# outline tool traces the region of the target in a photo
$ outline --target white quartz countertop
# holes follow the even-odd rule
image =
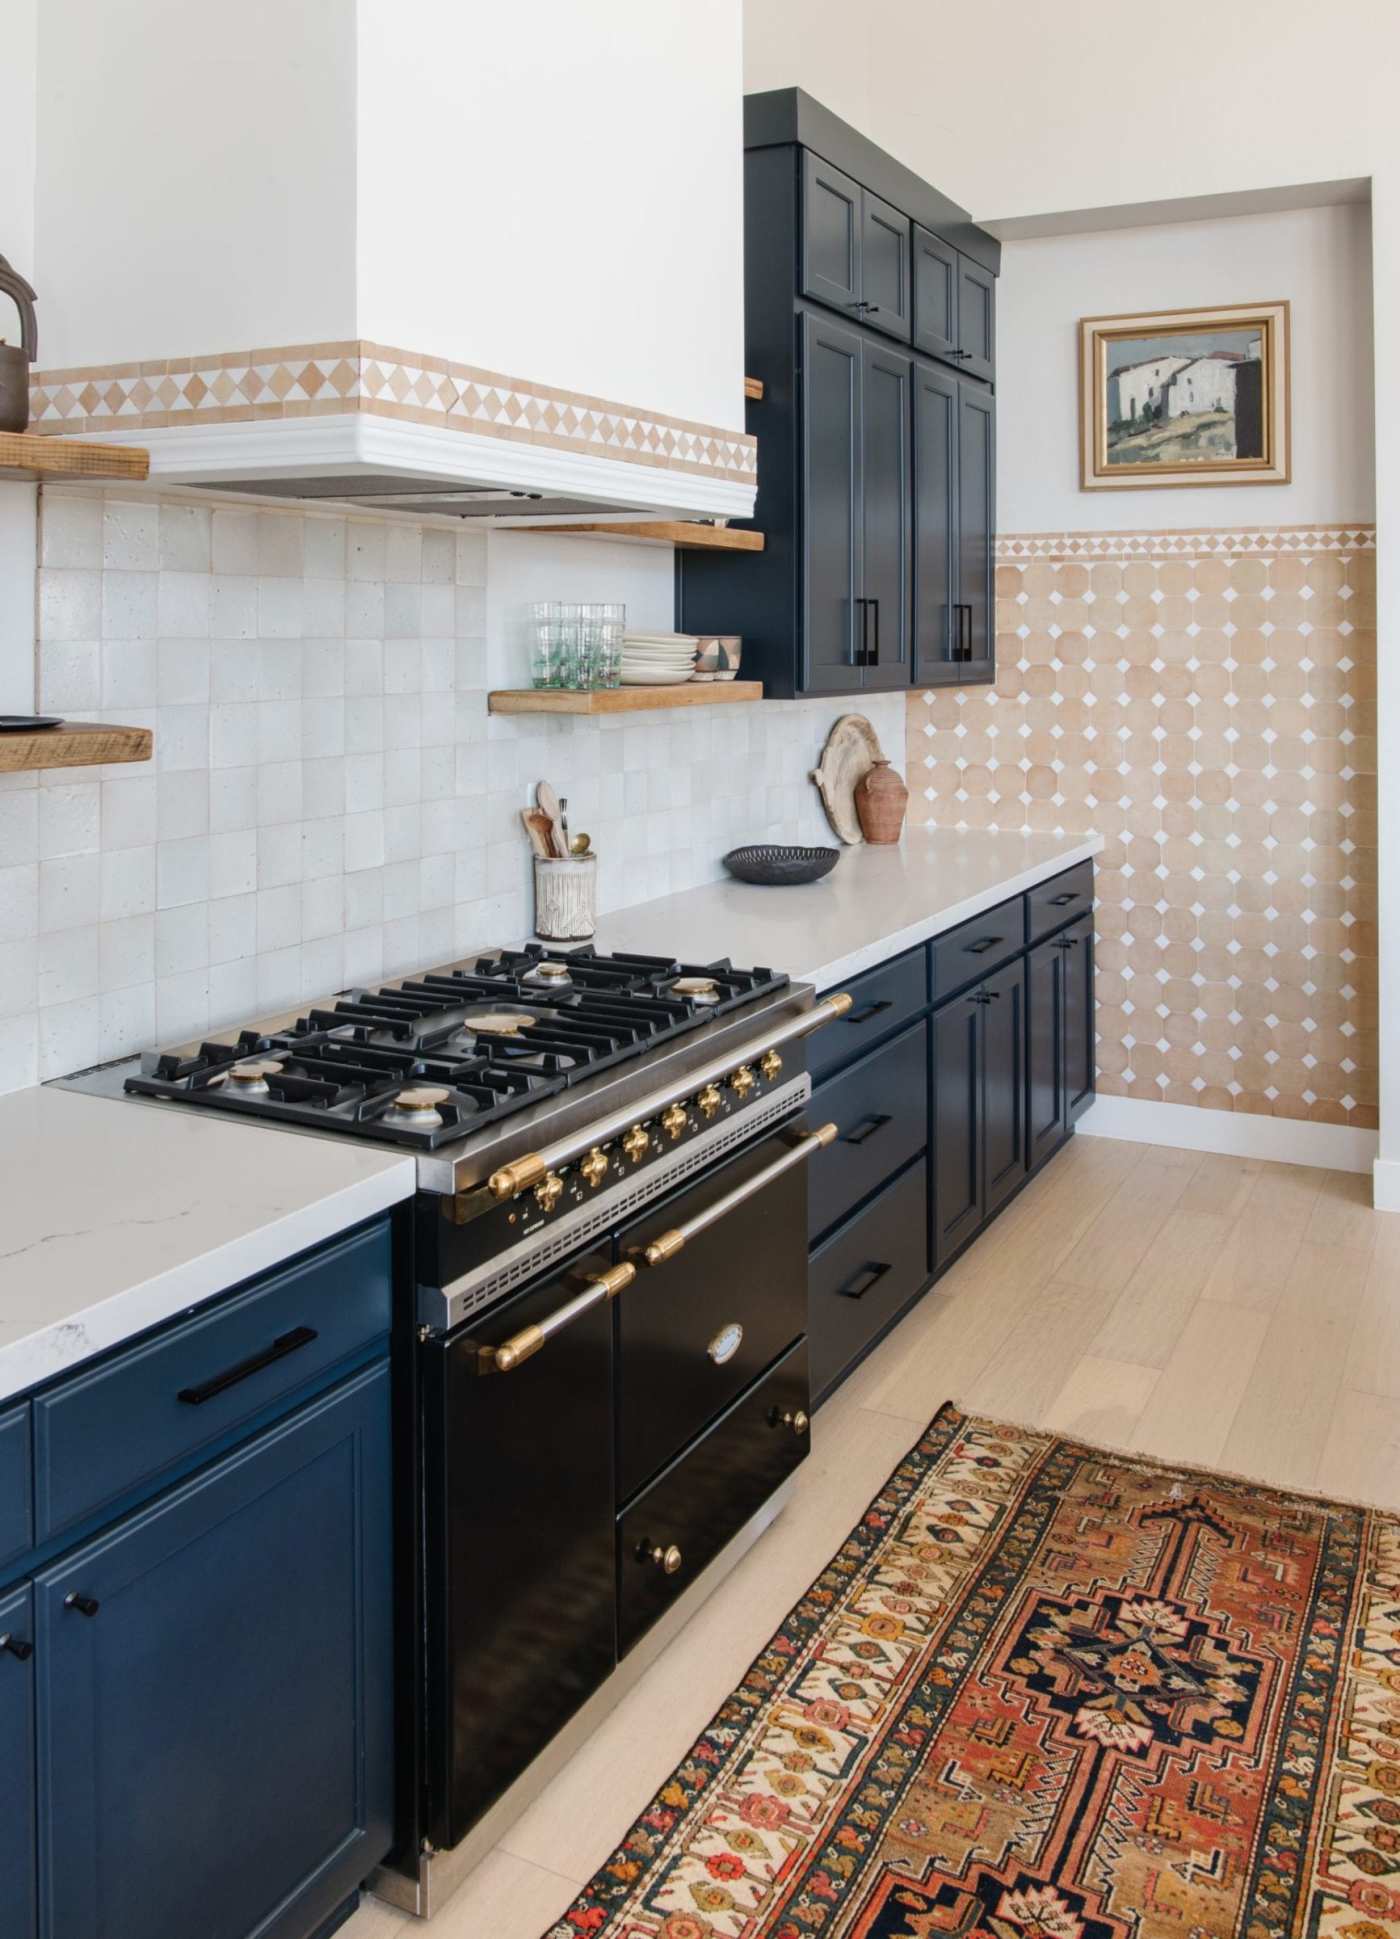
[[[41,1086],[0,1098],[0,1402],[346,1229],[413,1193],[413,1158],[319,1137],[249,1135],[249,1127]]]
[[[1101,837],[924,830],[908,833],[900,845],[847,847],[833,872],[818,883],[797,887],[761,887],[725,880],[604,916],[595,941],[600,949],[668,955],[693,963],[728,955],[738,965],[773,967],[824,990],[989,908],[1098,853]]]

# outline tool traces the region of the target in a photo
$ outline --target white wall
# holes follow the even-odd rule
[[[739,0],[613,0],[585,7],[572,0],[538,0],[526,10],[448,0],[359,0],[359,334],[392,347],[420,348],[498,372],[742,430],[742,71]]]
[[[85,0],[42,0],[39,10],[39,141],[35,278],[42,300],[42,363],[46,368],[149,359],[352,337],[355,333],[354,0],[202,0],[124,0],[116,7]]]
[[[1370,211],[1362,204],[1013,242],[1004,246],[998,322],[998,523],[1003,532],[1148,529],[1370,520],[1374,513],[1374,410],[1372,381]],[[1079,491],[1077,321],[1081,316],[1283,299],[1291,301],[1293,481],[1290,485],[1088,493]]]

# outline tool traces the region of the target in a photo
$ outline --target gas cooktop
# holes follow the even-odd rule
[[[305,1012],[171,1051],[149,1053],[123,1086],[128,1093],[430,1151],[467,1135],[788,985],[788,976],[767,969],[737,970],[725,959],[697,966],[650,956],[600,953],[590,946],[564,952],[531,945],[450,964],[375,990],[351,990]]]

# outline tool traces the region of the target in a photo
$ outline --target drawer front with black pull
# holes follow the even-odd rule
[[[390,1243],[388,1222],[379,1222],[170,1331],[34,1401],[36,1537],[39,1541],[161,1475],[303,1384],[388,1334],[390,1319]]]
[[[810,1110],[814,1122],[835,1122],[836,1140],[816,1155],[810,1167],[809,1236],[812,1240],[831,1228],[917,1154],[928,1142],[927,1024],[922,1021],[824,1085],[815,1094]]]
[[[929,1277],[926,1164],[917,1161],[811,1255],[809,1275],[809,1345],[814,1399],[820,1401],[883,1330],[917,1294]]]
[[[0,1568],[31,1545],[31,1520],[30,1408],[26,1403],[0,1413]]]
[[[1026,894],[1027,942],[1033,944],[1071,920],[1091,910],[1093,905],[1093,862],[1086,861],[1054,877]]]
[[[618,1519],[619,1654],[625,1654],[655,1620],[676,1600],[805,1458],[810,1445],[807,1346],[802,1340],[654,1481]]]
[[[814,1084],[851,1062],[913,1019],[928,1004],[928,966],[926,950],[923,945],[839,986],[852,997],[852,1008],[845,1016],[819,1030],[808,1039],[808,1067]]]
[[[934,939],[931,949],[934,1001],[939,1001],[982,977],[1022,950],[1025,939],[1023,900],[1019,895]]]

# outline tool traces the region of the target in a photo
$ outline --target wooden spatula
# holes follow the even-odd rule
[[[557,859],[567,858],[568,850],[564,836],[559,798],[550,784],[542,780],[536,784],[536,808],[547,817],[551,825],[551,844],[550,853]]]
[[[520,810],[520,817],[534,854],[543,859],[553,859],[552,837],[553,829],[548,816],[538,809]]]

